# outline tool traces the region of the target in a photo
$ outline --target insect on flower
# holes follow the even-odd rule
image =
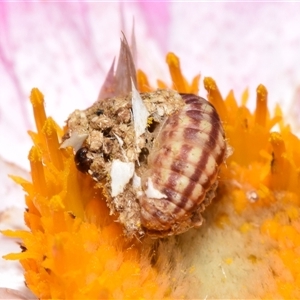
[[[68,129],[62,148],[74,143],[76,151],[75,160],[78,170],[89,174],[108,195],[107,203],[112,213],[117,214],[120,222],[124,225],[126,234],[130,236],[135,234],[142,235],[146,233],[155,237],[162,237],[182,233],[193,227],[199,227],[202,223],[201,213],[214,197],[220,165],[224,162],[227,150],[223,127],[215,108],[203,98],[190,94],[180,94],[172,90],[159,90],[147,93],[139,94],[135,88],[135,69],[126,40],[122,41],[120,57],[126,57],[131,63],[124,64],[132,76],[126,83],[122,77],[122,84],[113,95],[110,89],[102,89],[99,99],[89,108],[83,111],[77,110],[68,117],[67,124]],[[118,65],[116,77],[110,77],[113,87],[118,84],[111,79],[118,78]],[[126,54],[122,53],[122,47]]]
[[[214,197],[214,192],[217,186],[217,178],[220,166],[225,159],[226,149],[225,137],[221,122],[217,113],[213,106],[204,99],[194,95],[187,94],[181,95],[185,103],[183,108],[166,119],[162,129],[155,140],[153,148],[148,157],[148,169],[142,177],[142,184],[145,191],[151,185],[161,193],[160,197],[152,198],[144,195],[140,198],[141,212],[141,221],[143,226],[157,234],[168,232],[178,233],[183,232],[192,227],[199,227],[202,223],[201,213]]]

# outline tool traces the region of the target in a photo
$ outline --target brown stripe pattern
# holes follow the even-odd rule
[[[193,219],[210,190],[215,188],[220,166],[225,159],[226,145],[225,136],[221,121],[214,107],[204,99],[198,96],[190,94],[181,94],[186,104],[182,110],[174,114],[167,119],[154,143],[154,147],[148,158],[149,169],[142,178],[143,190],[147,190],[149,181],[151,179],[154,189],[162,193],[164,197],[149,198],[144,195],[140,200],[141,210],[141,224],[151,235],[163,236],[181,233],[194,226]]]

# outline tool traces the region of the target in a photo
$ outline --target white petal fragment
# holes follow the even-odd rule
[[[147,189],[145,192],[145,193],[148,198],[152,198],[157,199],[167,198],[167,196],[159,191],[160,190],[155,189],[155,187],[153,185],[152,179],[150,178],[148,178],[148,182]]]
[[[83,143],[88,136],[88,134],[84,133],[78,133],[74,131],[69,139],[67,139],[60,145],[60,149],[62,148],[73,147],[76,153],[79,149],[80,149]]]
[[[132,80],[132,106],[134,125],[136,139],[142,135],[145,132],[149,115],[150,115],[145,105],[142,100],[140,95],[136,89],[134,84]]]
[[[134,173],[134,163],[132,162],[123,162],[117,159],[113,160],[110,173],[111,181],[111,196],[114,197],[122,193],[126,185],[132,177]]]
[[[34,296],[29,292],[22,290],[24,291],[20,291],[13,289],[0,287],[0,299],[21,300],[27,300],[32,299],[30,300],[38,299]]]

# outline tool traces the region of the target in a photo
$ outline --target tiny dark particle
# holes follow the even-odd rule
[[[99,108],[96,112],[96,115],[99,116],[103,114],[104,112],[104,110],[100,109]]]
[[[146,162],[147,160],[148,154],[149,156],[149,152],[148,148],[144,147],[141,149],[141,151],[139,155],[139,160],[140,164],[142,162]]]
[[[148,128],[147,128],[150,133],[153,133],[159,124],[160,123],[153,120],[151,124],[149,124]]]
[[[88,150],[86,147],[82,147],[76,152],[75,157],[75,163],[77,168],[80,172],[87,173],[89,169],[92,162],[92,159],[87,157]]]
[[[104,137],[111,137],[110,132],[111,132],[111,128],[107,128],[102,131]]]
[[[28,251],[27,250],[27,249],[24,245],[20,245],[21,251],[22,252]]]
[[[68,212],[69,216],[73,219],[77,218],[76,217],[72,212]]]

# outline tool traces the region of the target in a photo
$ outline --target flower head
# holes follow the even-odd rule
[[[4,235],[21,238],[23,252],[15,254],[7,254],[6,259],[19,259],[24,269],[26,285],[40,298],[131,298],[176,298],[188,295],[178,283],[182,278],[178,272],[184,265],[185,260],[179,255],[180,251],[190,256],[191,261],[199,254],[195,247],[200,238],[191,239],[195,231],[180,237],[174,251],[174,239],[162,244],[145,240],[141,242],[124,238],[121,225],[110,215],[106,203],[106,195],[93,181],[89,176],[80,173],[76,168],[72,149],[59,149],[59,143],[64,131],[50,118],[45,115],[43,94],[37,89],[32,89],[31,97],[37,132],[29,132],[34,144],[29,153],[32,183],[17,177],[12,177],[26,191],[26,204],[25,221],[30,231],[5,231]],[[281,111],[278,106],[273,118],[267,107],[267,89],[261,84],[257,89],[257,105],[253,113],[246,107],[247,95],[245,91],[241,105],[237,102],[232,92],[223,99],[213,78],[204,78],[204,85],[208,93],[208,100],[214,105],[223,121],[228,141],[233,150],[220,174],[220,188],[215,203],[207,214],[210,230],[216,234],[227,235],[233,229],[239,231],[241,237],[256,239],[259,251],[255,252],[253,248],[244,250],[250,265],[271,265],[276,277],[269,273],[263,275],[258,269],[254,273],[263,276],[268,288],[260,287],[256,293],[261,297],[270,298],[274,297],[293,298],[299,297],[299,242],[300,238],[299,223],[299,167],[300,163],[299,140],[284,122]],[[200,76],[196,76],[190,84],[182,75],[179,60],[174,54],[168,53],[167,60],[173,83],[172,88],[182,93],[197,93]],[[137,77],[138,88],[141,92],[153,90],[144,72],[138,70]],[[224,263],[229,266],[235,264],[236,257],[223,257]],[[158,81],[158,88],[168,88],[164,81]],[[198,289],[205,291],[205,284]],[[273,131],[276,125],[279,131]],[[220,297],[220,293],[212,296]],[[188,270],[196,273],[192,268]]]

